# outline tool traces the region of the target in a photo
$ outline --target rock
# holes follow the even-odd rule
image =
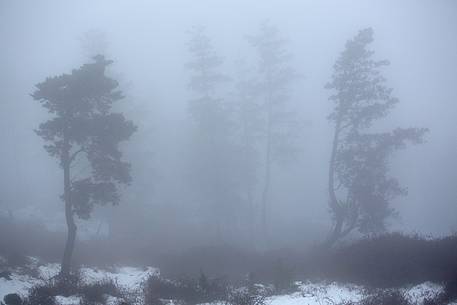
[[[22,305],[22,301],[21,297],[17,294],[15,293],[11,293],[13,294],[8,294],[4,296],[4,303],[7,305]]]

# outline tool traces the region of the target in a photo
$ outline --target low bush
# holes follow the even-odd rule
[[[457,261],[454,256],[457,251],[457,235],[436,239],[425,239],[418,236],[408,236],[395,233],[371,238],[366,238],[345,246],[331,250],[327,249],[318,251],[309,257],[304,267],[305,275],[309,278],[324,278],[344,282],[349,282],[383,288],[396,287],[411,284],[417,284],[427,281],[439,283],[448,282],[454,277],[454,270],[457,270]]]
[[[202,273],[198,279],[192,278],[185,278],[174,281],[163,279],[157,276],[153,276],[148,279],[145,284],[144,294],[145,305],[161,305],[166,304],[172,299],[174,303],[183,304],[195,304],[216,302],[228,305],[260,305],[264,304],[266,296],[260,288],[254,285],[235,289],[233,286],[229,285],[225,279],[218,278],[214,279],[209,279]]]
[[[209,279],[202,273],[198,279],[190,278],[184,278],[174,281],[161,278],[157,276],[152,276],[146,281],[144,291],[146,305],[158,305],[162,304],[162,300],[179,300],[187,304],[205,303],[217,300],[224,300],[227,295],[227,285],[223,279]]]
[[[23,302],[21,298],[18,294],[14,293],[10,294],[5,295],[3,301],[5,305],[22,305]],[[4,304],[2,303],[0,302],[0,304]]]
[[[29,291],[28,297],[24,300],[24,305],[57,305],[55,297],[60,296],[68,297],[71,296],[77,296],[81,297],[81,304],[87,305],[92,304],[105,304],[107,295],[122,298],[122,292],[113,280],[103,280],[92,283],[84,283],[81,279],[78,273],[63,278],[61,277],[56,277],[45,282],[34,286]]]
[[[415,304],[411,304],[408,300],[403,293],[398,290],[388,289],[382,290],[377,290],[373,293],[366,295],[363,299],[358,302],[350,301],[339,305],[417,305]]]
[[[102,304],[106,302],[106,296],[108,295],[116,297],[121,297],[121,293],[118,287],[114,281],[106,279],[108,280],[102,280],[94,283],[82,285],[79,290],[78,294],[83,297],[83,302],[88,303],[102,303]]]
[[[438,294],[435,298],[429,299],[424,300],[424,304],[422,305],[445,305],[450,304],[456,301],[457,301],[457,273],[456,276],[447,282],[445,283],[444,288],[442,293]]]

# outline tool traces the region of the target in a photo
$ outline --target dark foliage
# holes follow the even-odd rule
[[[347,305],[351,305],[355,304],[362,305],[412,305],[399,290],[379,290],[373,294],[369,295],[364,298],[359,302],[355,303],[351,302],[344,304]]]
[[[226,303],[228,304],[235,305],[261,305],[265,304],[266,295],[259,293],[250,289],[243,288],[241,289],[237,289],[230,292],[227,299]]]
[[[330,252],[326,251],[318,251],[309,257],[305,266],[305,272],[308,277],[316,277],[345,282],[349,282],[377,287],[393,287],[411,284],[418,284],[428,280],[439,283],[449,282],[454,278],[457,267],[456,255],[457,251],[457,235],[437,239],[429,240],[415,236],[409,236],[393,233],[371,238],[366,238],[346,246],[341,247]]]
[[[445,283],[444,287],[444,291],[436,296],[435,298],[429,299],[424,300],[424,305],[446,305],[457,300],[457,272],[454,271],[454,277]]]
[[[54,300],[54,297],[59,295],[67,297],[73,295],[78,294],[82,285],[81,279],[78,273],[72,273],[64,277],[56,277],[48,280],[41,284],[35,285],[29,290],[28,301],[29,305],[40,304],[43,302],[46,304],[53,304]]]
[[[274,265],[272,279],[273,277],[273,282],[276,292],[280,294],[293,292],[296,288],[294,285],[294,275],[293,270],[289,265],[285,264],[283,260],[279,259]]]
[[[22,305],[22,301],[21,297],[17,294],[15,293],[11,293],[13,294],[9,294],[5,295],[3,300],[5,305]]]
[[[53,262],[58,260],[63,246],[64,235],[61,233],[51,232],[45,228],[45,226],[37,222],[27,221],[21,221],[14,218],[8,218],[0,217],[0,256],[6,259],[6,263],[0,265],[0,270],[6,270],[12,268],[26,266],[30,261],[27,256],[39,257],[47,261]]]
[[[146,282],[144,290],[146,305],[153,305],[162,304],[162,300],[178,300],[187,304],[205,303],[217,300],[225,300],[227,297],[228,286],[224,279],[209,279],[202,273],[198,279],[192,278],[184,278],[174,281],[165,279],[155,276],[151,276]]]
[[[120,291],[117,285],[111,280],[103,280],[87,285],[82,285],[79,290],[79,294],[81,294],[83,298],[83,303],[104,303],[106,300],[106,295],[118,297],[122,297]]]
[[[0,279],[3,278],[7,280],[12,280],[11,277],[11,272],[9,271],[3,271],[1,272],[0,273]]]
[[[444,294],[447,302],[452,302],[457,300],[457,272],[455,268],[454,271],[454,275],[445,285]]]
[[[36,285],[29,290],[29,294],[24,303],[26,305],[56,305],[55,296],[69,296],[76,295],[82,298],[81,304],[105,304],[107,295],[118,297],[122,297],[121,289],[111,280],[103,280],[93,283],[88,284],[83,282],[78,274],[71,274],[64,277],[60,276],[49,280],[41,284]]]

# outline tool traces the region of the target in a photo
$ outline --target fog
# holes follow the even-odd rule
[[[189,85],[192,75],[186,64],[193,61],[189,46],[194,26],[203,26],[216,54],[224,60],[217,70],[230,78],[219,86],[215,95],[228,103],[235,99],[237,79],[257,74],[259,58],[248,38],[258,34],[264,21],[276,27],[286,42],[284,49],[292,55],[290,64],[299,75],[287,88],[289,110],[293,112],[296,125],[296,153],[285,161],[272,164],[268,215],[269,248],[302,247],[323,242],[333,223],[328,204],[328,172],[334,126],[327,118],[332,110],[331,92],[323,87],[331,80],[335,62],[349,40],[361,30],[372,27],[375,41],[370,45],[376,60],[388,59],[391,64],[381,70],[399,103],[377,125],[380,130],[402,127],[423,127],[429,129],[422,144],[409,146],[391,155],[389,173],[408,189],[408,195],[394,198],[392,205],[399,215],[388,220],[387,231],[415,232],[427,236],[444,236],[457,231],[457,127],[457,2],[449,1],[259,1],[224,0],[172,1],[4,1],[0,3],[0,85],[0,135],[2,142],[0,153],[0,212],[21,219],[44,222],[50,230],[65,232],[64,206],[60,197],[63,191],[62,168],[43,148],[44,141],[33,131],[51,116],[31,95],[36,89],[35,85],[49,77],[68,73],[91,61],[91,56],[100,53],[113,61],[106,74],[118,81],[126,98],[115,106],[139,127],[129,140],[122,143],[123,159],[131,163],[132,180],[129,186],[121,187],[120,205],[96,207],[90,220],[78,220],[78,239],[103,238],[153,246],[161,251],[180,250],[195,246],[225,244],[263,249],[265,245],[250,230],[259,223],[257,211],[252,221],[247,220],[246,201],[208,207],[201,198],[212,186],[204,187],[205,179],[193,166],[206,161],[204,156],[198,157],[193,132],[195,125],[189,112],[189,102],[196,94]],[[259,149],[257,178],[252,199],[257,210],[260,204],[264,179],[263,152]],[[217,230],[211,225],[215,218],[222,219]],[[219,202],[216,193],[208,201]],[[237,180],[243,185],[243,176]]]

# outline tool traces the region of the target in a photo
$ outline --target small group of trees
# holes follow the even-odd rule
[[[220,71],[224,60],[217,54],[203,28],[194,28],[188,45],[191,57],[187,67],[191,73],[189,85],[194,95],[188,104],[193,124],[192,142],[194,158],[191,172],[197,200],[210,215],[217,233],[223,230],[225,219],[235,224],[233,210],[247,215],[249,224],[256,223],[263,239],[267,240],[270,202],[269,197],[272,180],[272,166],[280,159],[289,156],[294,151],[297,128],[295,117],[288,103],[290,86],[299,76],[292,66],[290,54],[285,50],[285,42],[275,26],[264,22],[258,34],[247,38],[259,57],[257,70],[251,77],[243,74],[235,81],[234,92],[229,98],[222,98],[220,87],[231,79]],[[427,130],[422,128],[399,128],[385,132],[374,132],[372,126],[378,120],[386,116],[398,102],[381,73],[381,67],[388,65],[387,61],[373,59],[374,52],[367,48],[374,39],[372,29],[364,29],[346,43],[346,48],[335,63],[332,77],[326,88],[333,91],[330,100],[335,104],[329,118],[334,128],[328,179],[329,205],[335,223],[326,244],[331,245],[355,229],[364,234],[384,231],[386,220],[395,213],[390,204],[394,198],[407,193],[394,177],[389,176],[389,158],[392,153],[410,143],[421,143]],[[62,262],[61,274],[66,275],[70,272],[70,264],[76,237],[76,217],[89,218],[95,204],[118,204],[120,200],[119,186],[131,183],[130,165],[123,160],[119,145],[135,132],[136,126],[121,113],[113,112],[113,105],[124,98],[117,81],[106,75],[106,68],[113,62],[98,54],[93,61],[67,74],[49,78],[37,85],[33,96],[53,117],[40,125],[36,133],[46,141],[45,150],[58,160],[63,172],[63,198],[68,235]]]
[[[204,200],[218,215],[209,215],[214,219],[225,219],[233,224],[235,215],[231,211],[235,210],[244,214],[249,226],[259,222],[258,230],[264,240],[268,233],[269,198],[272,176],[272,165],[280,158],[285,158],[293,149],[293,136],[296,132],[295,117],[288,104],[288,89],[298,75],[291,65],[291,57],[285,48],[286,41],[282,38],[277,28],[265,21],[262,25],[258,34],[248,37],[248,41],[258,56],[257,70],[251,76],[241,75],[235,82],[233,93],[229,98],[222,98],[218,88],[232,79],[219,72],[224,61],[216,53],[204,29],[200,27],[194,29],[189,44],[191,60],[187,65],[192,74],[189,85],[196,97],[189,101],[189,112],[196,126],[195,144],[199,147],[195,163],[202,167],[193,173],[200,178],[194,180],[201,182],[200,188]]]

